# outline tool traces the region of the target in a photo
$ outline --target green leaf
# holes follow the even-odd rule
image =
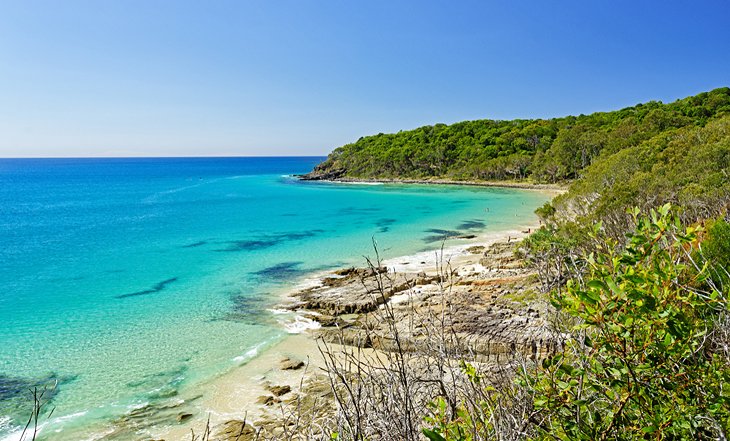
[[[423,434],[430,440],[433,441],[446,441],[446,439],[441,435],[435,431],[433,430],[427,429],[423,428],[425,429],[422,429]]]

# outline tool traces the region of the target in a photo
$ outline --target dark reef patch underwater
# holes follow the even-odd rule
[[[376,221],[375,224],[378,228],[378,232],[380,233],[384,233],[389,231],[390,230],[390,226],[397,222],[397,219],[389,218],[383,218]]]
[[[224,242],[228,247],[214,250],[220,252],[238,252],[259,250],[268,248],[291,241],[300,240],[315,236],[324,232],[324,230],[314,229],[310,231],[263,235],[255,239],[235,240]]]
[[[207,244],[209,242],[205,241],[200,241],[196,242],[188,244],[182,246],[182,248],[194,248],[202,246]]]
[[[0,415],[5,415],[11,417],[16,424],[24,424],[32,414],[34,406],[34,393],[38,394],[42,403],[52,404],[53,398],[58,394],[61,386],[75,380],[75,376],[62,377],[55,374],[50,374],[46,376],[35,378],[31,378],[12,376],[0,374]]]
[[[155,284],[152,288],[145,290],[124,294],[116,296],[116,298],[120,299],[157,293],[162,291],[170,284],[175,282],[180,278],[176,277],[173,277]]]
[[[301,268],[304,262],[300,261],[295,261],[291,262],[284,262],[270,266],[261,270],[252,273],[256,275],[265,278],[272,279],[276,281],[288,280],[292,278],[307,272],[307,270]]]
[[[479,220],[466,220],[459,225],[458,224],[457,229],[462,230],[472,230],[481,229],[485,228],[486,224],[483,221]]]
[[[458,237],[462,234],[460,231],[448,230],[443,229],[432,228],[424,231],[432,234],[423,238],[423,241],[427,243],[433,243],[438,242],[452,238]]]

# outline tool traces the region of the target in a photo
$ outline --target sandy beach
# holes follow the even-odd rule
[[[287,400],[302,394],[301,385],[315,375],[322,373],[323,361],[318,340],[327,333],[311,320],[331,319],[320,311],[308,309],[297,295],[303,292],[322,288],[324,282],[335,274],[331,270],[310,275],[299,282],[294,289],[290,289],[281,293],[281,307],[293,312],[281,315],[282,325],[287,327],[293,332],[279,342],[257,354],[248,361],[224,374],[195,388],[188,397],[180,397],[189,400],[188,405],[176,415],[177,423],[162,423],[137,432],[148,439],[172,441],[191,439],[191,430],[201,434],[208,422],[214,433],[224,430],[231,422],[244,420],[249,423],[275,420],[282,417]],[[496,243],[510,247],[540,225],[533,221],[512,230],[485,234],[474,239],[457,243],[444,247],[418,253],[413,255],[387,258],[380,263],[393,274],[416,274],[435,275],[440,265],[449,265],[457,275],[467,278],[475,278],[486,271],[483,251]],[[292,360],[296,363],[303,362],[301,367],[294,369],[282,369],[282,361]],[[403,301],[404,294],[392,296],[391,302]],[[358,314],[340,316],[343,320],[355,320]]]
[[[360,184],[367,185],[390,184],[409,184],[432,185],[459,186],[493,187],[498,188],[510,188],[551,192],[551,194],[560,194],[567,191],[567,186],[559,184],[539,184],[527,182],[522,182],[471,180],[458,180],[435,178],[412,179],[404,178],[395,178],[391,179],[383,178],[372,179],[368,178],[356,178],[342,177],[332,178],[322,177],[315,175],[303,175],[297,177],[303,180],[345,184]]]

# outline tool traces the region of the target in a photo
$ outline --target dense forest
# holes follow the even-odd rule
[[[467,121],[449,125],[439,124],[391,134],[380,134],[363,137],[356,142],[335,149],[323,163],[314,170],[313,176],[344,176],[354,178],[441,178],[472,180],[530,179],[536,182],[557,182],[582,176],[586,167],[599,159],[605,159],[622,150],[650,141],[655,143],[672,136],[678,129],[704,127],[710,121],[723,115],[730,115],[730,88],[725,87],[667,104],[654,101],[615,111],[548,119],[502,121],[498,120]]]

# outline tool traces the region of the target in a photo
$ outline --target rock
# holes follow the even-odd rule
[[[347,170],[341,169],[329,170],[324,167],[320,164],[311,172],[303,175],[296,175],[300,180],[309,181],[329,181],[336,180],[344,176]]]
[[[437,277],[420,277],[416,274],[410,273],[399,274],[395,277],[387,273],[387,267],[378,268],[349,268],[338,271],[336,276],[325,277],[321,282],[321,286],[307,288],[294,294],[301,302],[297,307],[313,311],[324,316],[340,316],[350,314],[361,314],[373,311],[394,295],[409,289],[414,281],[418,284],[428,284]],[[328,324],[337,324],[330,320]],[[381,278],[378,274],[384,274]]]
[[[257,403],[262,404],[266,406],[271,406],[273,405],[281,402],[282,401],[272,396],[268,396],[264,395],[266,396],[261,396],[257,399]]]
[[[471,254],[483,254],[486,248],[483,246],[474,246],[467,248],[466,251]]]
[[[291,391],[291,387],[287,385],[282,385],[278,386],[271,386],[267,387],[267,390],[271,392],[274,396],[278,397],[286,394],[290,392]]]
[[[342,326],[343,324],[339,318],[329,315],[320,314],[316,316],[314,315],[305,315],[305,317],[309,318],[319,323],[323,327],[329,327]]]
[[[282,359],[280,363],[280,368],[283,370],[297,370],[301,368],[305,365],[304,361],[298,360],[293,360],[287,357],[287,358]]]
[[[189,419],[194,415],[190,413],[179,413],[176,418],[177,421],[179,422],[183,422]]]
[[[356,268],[354,267],[348,267],[350,268],[345,268],[334,271],[334,274],[341,276],[348,276],[356,272]]]
[[[256,439],[256,430],[249,424],[239,420],[230,420],[223,424],[221,429],[217,434],[216,440],[220,439],[223,440],[231,440],[244,441]]]

